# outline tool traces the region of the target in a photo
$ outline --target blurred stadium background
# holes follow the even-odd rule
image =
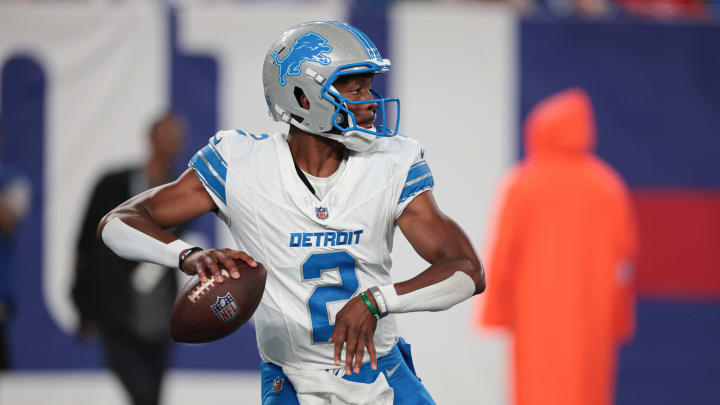
[[[73,338],[77,317],[69,298],[74,245],[91,188],[105,170],[143,161],[146,151],[145,130],[151,119],[169,109],[187,117],[190,139],[177,169],[219,128],[237,128],[266,133],[278,128],[267,116],[260,77],[262,60],[275,35],[297,22],[320,19],[342,19],[365,30],[393,65],[393,73],[377,85],[382,93],[402,98],[401,132],[424,143],[436,178],[436,196],[445,211],[463,225],[480,252],[484,251],[491,210],[503,172],[522,155],[521,124],[530,107],[549,94],[575,85],[587,89],[595,105],[598,128],[598,154],[617,169],[631,188],[642,244],[637,269],[637,327],[635,339],[620,351],[616,404],[720,404],[720,117],[720,6],[712,0],[668,0],[362,1],[157,1],[0,1],[0,114],[3,124],[2,162],[22,169],[32,179],[33,203],[16,248],[15,280],[19,306],[9,331],[15,370],[0,375],[0,404],[123,404],[123,390],[104,368],[97,346]],[[440,404],[509,404],[508,337],[476,331],[472,323],[473,301],[444,312],[399,316],[401,332],[412,345],[419,375]],[[163,403],[259,403],[258,356],[251,324],[228,339],[201,346],[176,345]],[[194,239],[202,246],[229,245],[229,237],[209,215],[193,225]],[[400,235],[394,253],[396,280],[412,276],[423,264]]]

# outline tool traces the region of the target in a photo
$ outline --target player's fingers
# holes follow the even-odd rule
[[[195,274],[199,276],[201,283],[205,283],[209,280],[205,271],[205,267],[200,262],[196,262],[193,266],[192,268]]]
[[[377,359],[376,350],[374,344],[374,340],[373,335],[371,332],[367,338],[366,336],[366,347],[367,347],[371,362],[371,367],[373,370],[377,370]]]
[[[358,340],[356,349],[355,353],[354,370],[353,370],[355,374],[359,374],[362,364],[364,355],[365,347],[365,339],[364,335],[360,335]]]
[[[230,256],[235,259],[240,259],[242,260],[252,267],[257,267],[257,263],[256,262],[251,256],[246,253],[242,251],[232,250],[230,250]]]
[[[336,325],[334,329],[333,333],[329,341],[334,342],[334,362],[336,365],[340,365],[341,355],[342,349],[344,345],[345,341],[345,337],[346,329],[338,325]]]
[[[217,282],[222,283],[224,280],[220,269],[214,257],[210,256],[206,256],[204,262],[206,267]]]
[[[346,375],[352,375],[351,368],[352,364],[355,353],[357,346],[357,333],[353,330],[349,330],[346,340],[346,360],[345,369]]]
[[[240,258],[252,267],[257,267],[257,263],[251,256],[244,252],[240,252]]]
[[[221,263],[224,268],[227,269],[233,279],[238,279],[240,276],[239,270],[233,259],[222,251],[218,250],[219,251],[215,251],[215,256],[219,263]]]

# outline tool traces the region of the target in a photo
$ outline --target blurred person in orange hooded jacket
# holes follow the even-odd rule
[[[595,142],[595,125],[590,99],[582,89],[569,89],[545,99],[530,112],[525,127],[525,144],[527,156],[511,173],[506,185],[488,265],[489,281],[484,310],[478,311],[478,323],[505,328],[513,334],[514,400],[515,405],[610,405],[613,401],[617,346],[632,335],[634,327],[633,300],[629,262],[636,248],[636,231],[626,186],[614,170],[593,154]]]

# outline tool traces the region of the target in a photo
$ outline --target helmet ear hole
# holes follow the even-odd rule
[[[335,119],[335,124],[342,125],[340,126],[348,127],[348,118],[347,113],[343,112],[345,111],[339,111]]]
[[[297,102],[300,107],[306,110],[309,110],[310,104],[309,106],[309,101],[303,90],[299,87],[296,86],[294,89],[294,95]]]

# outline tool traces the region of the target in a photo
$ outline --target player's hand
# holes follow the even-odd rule
[[[329,341],[334,343],[334,361],[336,365],[340,365],[343,346],[346,346],[346,358],[345,371],[346,375],[351,375],[353,371],[358,374],[362,365],[364,351],[367,346],[370,357],[372,370],[377,370],[377,360],[373,337],[377,326],[377,319],[373,316],[360,296],[356,296],[350,300],[337,314],[333,333]]]
[[[213,277],[217,282],[222,283],[224,279],[221,273],[221,269],[226,269],[234,280],[240,277],[239,270],[234,260],[238,259],[243,261],[251,267],[257,267],[255,260],[245,252],[225,248],[223,249],[213,249],[198,251],[193,253],[185,259],[182,267],[182,271],[191,276],[197,274],[202,283],[209,281],[209,277]]]

